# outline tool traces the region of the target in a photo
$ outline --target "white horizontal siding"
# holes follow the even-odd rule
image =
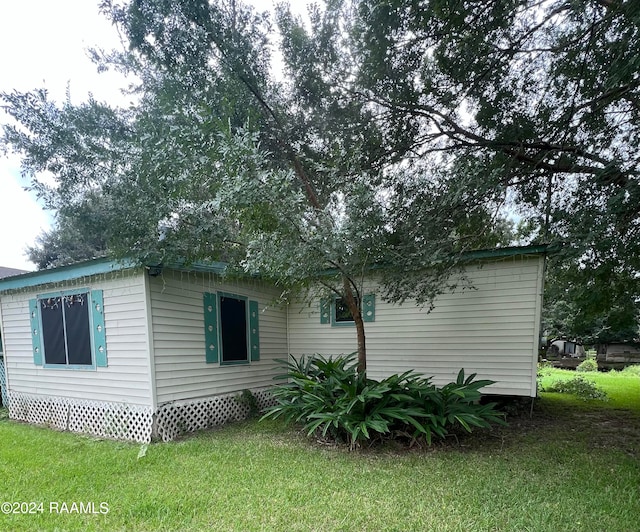
[[[433,311],[429,312],[408,301],[402,305],[386,303],[376,296],[375,322],[365,324],[368,373],[372,378],[379,378],[413,369],[427,376],[433,376],[434,383],[441,385],[454,379],[462,367],[467,374],[477,373],[478,377],[498,381],[487,392],[515,395],[535,395],[535,370],[541,289],[542,257],[505,260],[471,267],[467,271],[474,288],[459,288],[453,293],[445,293],[438,297]],[[310,303],[298,303],[291,306],[289,312],[290,351],[295,356],[316,353],[327,355],[356,352],[357,348],[355,327],[335,327],[320,323],[319,301],[315,300]]]
[[[150,279],[150,290],[157,404],[265,387],[274,384],[273,377],[280,371],[273,359],[286,357],[286,308],[272,305],[279,292],[255,281],[223,282],[220,277],[206,274],[189,274],[168,270],[161,276]],[[206,363],[205,356],[203,293],[230,292],[259,302],[260,360],[248,364],[227,366]]]
[[[115,276],[101,276],[72,282],[74,288],[103,289],[105,326],[107,343],[108,366],[89,370],[52,369],[34,365],[33,360],[29,312],[29,300],[40,294],[70,288],[65,283],[1,296],[3,336],[9,380],[8,386],[11,391],[20,393],[150,406],[152,396],[148,362],[149,352],[147,344],[144,289],[142,274],[133,272],[120,273]]]

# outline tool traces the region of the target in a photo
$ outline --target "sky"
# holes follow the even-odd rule
[[[99,11],[100,0],[0,0],[0,92],[27,91],[45,87],[52,98],[59,102],[65,99],[68,86],[72,103],[81,103],[92,93],[97,100],[111,103],[126,102],[119,90],[126,82],[116,73],[98,74],[96,68],[88,58],[87,49],[92,47],[108,49],[119,48],[121,44],[117,31]],[[35,270],[35,265],[29,262],[25,254],[26,247],[34,244],[37,236],[44,230],[50,229],[54,220],[52,212],[45,211],[32,192],[26,191],[30,181],[20,175],[20,159],[15,155],[3,156],[0,152],[0,266],[30,270]],[[260,10],[272,9],[275,0],[248,0]],[[308,0],[291,3],[295,11],[303,12]],[[5,112],[0,110],[0,125],[11,121]]]
[[[55,100],[64,100],[68,84],[72,101],[76,103],[85,100],[91,91],[97,99],[110,101],[120,96],[121,81],[114,74],[98,75],[86,52],[87,48],[95,46],[111,49],[119,45],[118,33],[98,11],[98,0],[5,0],[0,3],[0,92],[26,91],[44,87]],[[36,267],[26,259],[25,246],[33,244],[36,237],[42,230],[50,228],[53,221],[52,213],[44,211],[32,193],[25,191],[28,181],[20,176],[20,161],[16,156],[6,157],[0,156],[0,266],[32,270]],[[0,123],[6,123],[10,118],[0,110]]]

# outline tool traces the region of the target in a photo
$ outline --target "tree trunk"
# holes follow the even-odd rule
[[[354,319],[357,334],[358,356],[358,363],[357,370],[360,375],[364,375],[366,372],[366,349],[364,323],[361,312],[361,301],[359,301],[354,294],[351,284],[347,276],[343,276],[343,286],[345,302]]]

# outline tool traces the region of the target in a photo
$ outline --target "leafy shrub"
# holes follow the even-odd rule
[[[583,372],[589,372],[598,371],[598,366],[597,361],[593,358],[587,358],[576,367],[576,371]]]
[[[625,374],[629,374],[634,375],[640,377],[640,365],[632,365],[625,367],[621,372]]]
[[[547,361],[548,360],[543,360],[537,364],[537,377],[540,378],[548,376],[552,373],[554,367],[552,363]]]
[[[251,418],[256,417],[260,411],[258,403],[256,398],[250,390],[244,389],[239,395],[234,398],[237,403],[242,406],[246,406],[248,409],[248,417]]]
[[[560,380],[545,388],[544,391],[558,393],[565,393],[574,395],[583,400],[593,399],[606,400],[608,399],[606,392],[599,388],[592,382],[581,376],[575,376],[568,380]]]
[[[384,438],[410,437],[413,441],[422,438],[430,445],[434,436],[443,438],[451,428],[458,426],[469,432],[475,427],[488,427],[492,422],[504,424],[502,415],[494,409],[496,403],[478,404],[481,395],[479,389],[494,382],[486,380],[475,380],[476,373],[466,378],[462,369],[459,373],[457,380],[439,389],[430,380],[412,371],[392,376],[380,381],[369,379],[357,373],[354,355],[327,358],[317,355],[312,357],[291,358],[287,361],[280,361],[287,371],[278,377],[289,381],[276,387],[273,394],[278,404],[269,408],[263,418],[282,418],[289,422],[301,422],[309,435],[318,431],[339,441],[347,441],[352,448],[364,441]]]

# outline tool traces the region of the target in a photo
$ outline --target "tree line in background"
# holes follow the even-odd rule
[[[464,282],[462,266],[465,251],[515,243],[562,243],[560,251],[549,258],[546,302],[547,329],[592,338],[637,337],[640,259],[640,149],[640,10],[625,0],[550,1],[330,0],[310,5],[304,18],[282,3],[271,13],[261,13],[239,0],[139,0],[131,1],[103,0],[101,8],[123,35],[123,50],[90,52],[99,70],[115,69],[129,74],[131,106],[117,107],[92,99],[80,104],[51,101],[45,90],[3,93],[4,109],[14,120],[3,128],[2,146],[22,156],[23,171],[47,206],[57,212],[56,226],[28,250],[31,258],[41,269],[103,253],[132,256],[146,262],[225,260],[237,272],[258,273],[284,287],[309,287],[318,284],[345,301],[357,325],[360,369],[366,368],[366,344],[360,308],[363,276],[375,263],[385,298],[400,302],[410,297],[427,306],[442,292]]]

